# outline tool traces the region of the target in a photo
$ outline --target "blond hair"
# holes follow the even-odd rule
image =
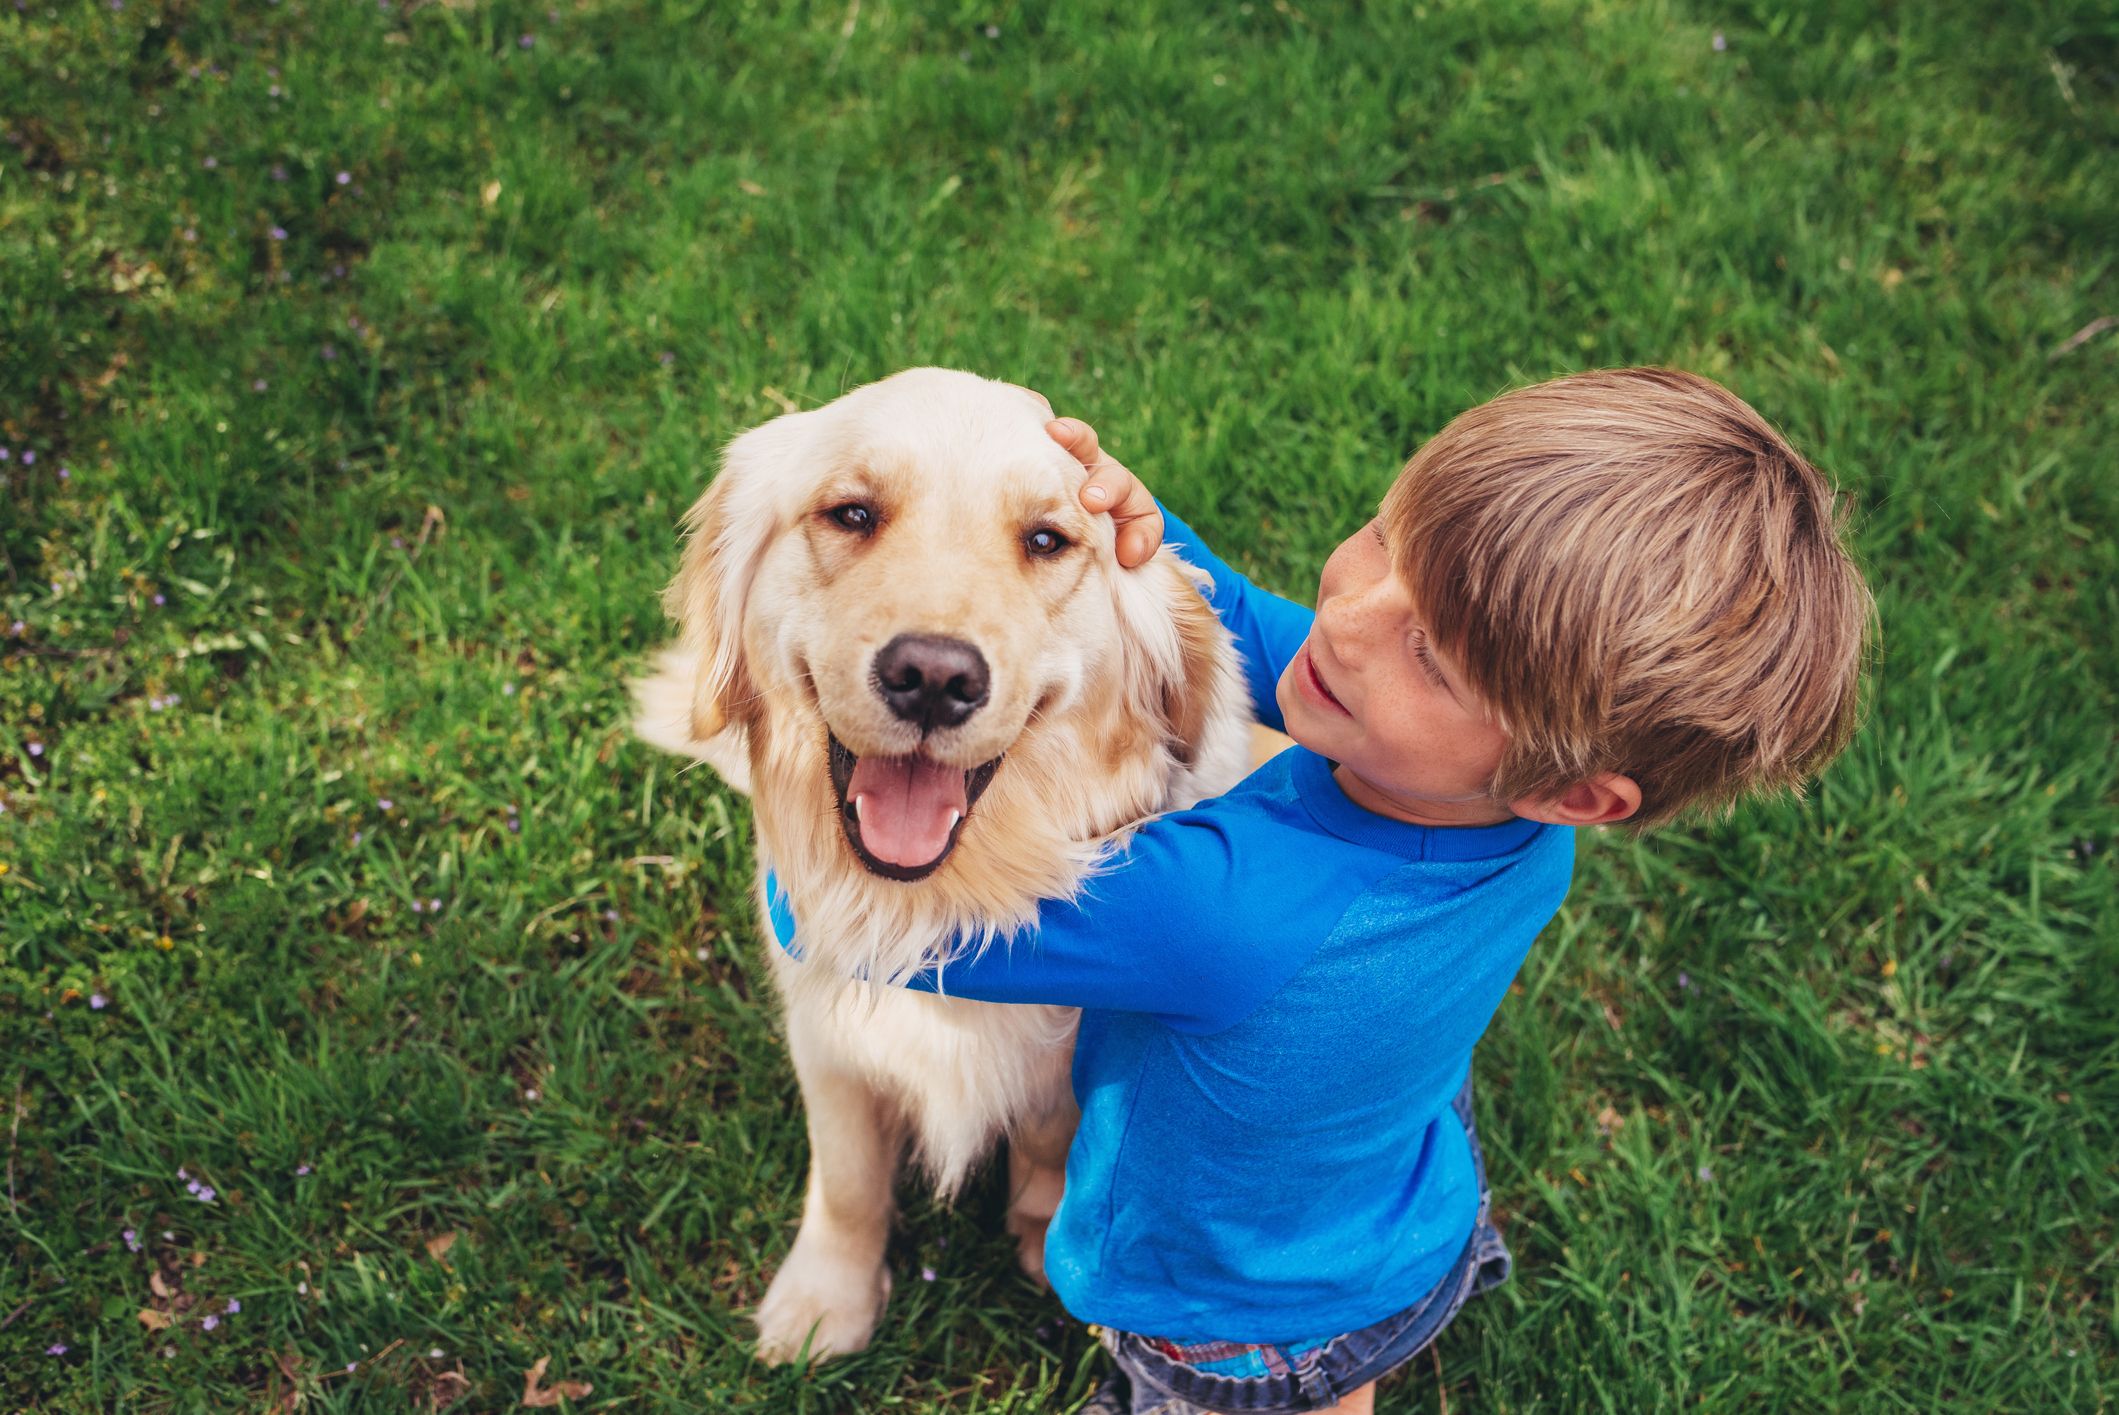
[[[1587,372],[1510,392],[1459,416],[1416,452],[1384,500],[1381,516],[1394,559],[1436,643],[1462,670],[1510,738],[1489,790],[1498,801],[1553,794],[1608,770],[1630,776],[1643,792],[1635,823],[1652,826],[1692,807],[1716,808],[1753,793],[1800,789],[1852,736],[1873,605],[1843,542],[1842,511],[1828,482],[1748,405],[1712,381],[1675,370],[1640,368]]]

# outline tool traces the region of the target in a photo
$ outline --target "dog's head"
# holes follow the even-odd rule
[[[1187,571],[1167,551],[1137,571],[1117,567],[1110,518],[1088,514],[1077,500],[1084,469],[1042,430],[1050,410],[1023,389],[959,372],[917,368],[865,387],[816,410],[788,414],[738,437],[727,449],[720,475],[688,515],[689,543],[665,604],[682,627],[681,650],[693,670],[689,732],[697,742],[734,729],[757,735],[767,720],[805,719],[819,781],[826,783],[847,844],[868,872],[894,880],[920,880],[948,861],[983,795],[1030,746],[1045,742],[1044,789],[1065,795],[1051,752],[1089,753],[1076,769],[1090,773],[1125,741],[1182,766],[1198,751],[1216,693],[1227,690],[1227,644]],[[1025,809],[1021,782],[1005,794]]]

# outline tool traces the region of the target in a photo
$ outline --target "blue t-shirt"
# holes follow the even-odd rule
[[[1370,813],[1344,795],[1327,760],[1295,746],[1223,796],[1146,822],[1073,902],[1047,901],[1035,931],[905,980],[914,988],[987,1001],[1062,1004],[1083,1008],[1072,1076],[1083,1118],[1068,1157],[1065,1195],[1047,1232],[1046,1274],[1067,1309],[1081,1320],[1182,1341],[1276,1342],[1356,1330],[1413,1305],[1443,1277],[1472,1233],[1478,1197],[1468,1139],[1450,1104],[1468,1074],[1471,1055],[1536,936],[1563,901],[1572,870],[1572,830],[1519,819],[1488,827],[1426,828]],[[1272,687],[1307,635],[1312,612],[1250,586],[1172,516],[1165,540],[1213,576],[1213,607],[1238,640],[1259,719],[1278,726]],[[775,934],[792,952],[796,927],[790,903],[768,882]]]

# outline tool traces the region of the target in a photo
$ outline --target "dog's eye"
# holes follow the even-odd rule
[[[1041,528],[1028,533],[1023,540],[1026,548],[1034,557],[1050,557],[1067,548],[1069,543],[1062,535],[1048,528]]]
[[[875,522],[874,511],[862,503],[849,503],[833,508],[825,514],[837,524],[847,530],[865,534],[873,529]]]

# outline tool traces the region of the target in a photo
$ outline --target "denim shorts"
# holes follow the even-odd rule
[[[1482,1150],[1472,1120],[1470,1079],[1452,1104],[1469,1137],[1479,1196],[1474,1229],[1461,1253],[1441,1281],[1414,1305],[1371,1326],[1346,1334],[1277,1344],[1184,1343],[1104,1329],[1098,1334],[1119,1368],[1078,1415],[1237,1415],[1286,1415],[1323,1409],[1410,1361],[1434,1340],[1470,1297],[1505,1282],[1512,1268],[1512,1256],[1490,1217],[1490,1193]]]

